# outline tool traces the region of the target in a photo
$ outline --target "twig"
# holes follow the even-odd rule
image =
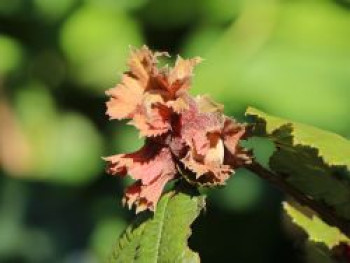
[[[316,212],[324,221],[330,225],[335,226],[341,230],[344,234],[350,237],[350,225],[349,221],[344,220],[335,215],[333,210],[325,205],[321,204],[315,200],[310,197],[306,195],[290,184],[284,180],[282,176],[274,173],[269,170],[265,168],[257,162],[254,161],[249,165],[245,168],[261,177],[277,187],[281,190],[294,198],[298,202],[302,205],[307,206]]]

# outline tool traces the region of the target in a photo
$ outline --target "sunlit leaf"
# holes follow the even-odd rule
[[[283,206],[288,215],[289,215],[294,223],[306,231],[310,240],[316,242],[321,242],[325,244],[330,249],[338,245],[343,242],[350,244],[350,239],[340,232],[338,228],[329,226],[328,224],[323,221],[315,214],[311,215],[306,215],[301,211],[286,202],[285,202]]]
[[[141,218],[129,227],[120,238],[109,261],[112,262],[189,262],[199,262],[199,255],[188,248],[187,240],[191,232],[190,226],[195,219],[199,214],[204,205],[204,197],[200,196],[190,196],[186,194],[170,192],[162,197],[157,207],[155,214],[140,214],[145,218]]]
[[[291,126],[290,130],[294,145],[300,145],[309,146],[318,149],[319,154],[327,164],[331,165],[346,166],[349,171],[350,169],[350,141],[337,134],[330,132],[308,125],[272,116],[253,108],[247,108],[247,115],[255,116],[266,124],[266,134],[276,134],[276,131],[284,126]]]
[[[336,215],[347,220],[350,219],[350,177],[349,173],[350,161],[350,141],[336,134],[329,132],[307,125],[271,116],[258,110],[253,108],[249,108],[246,114],[253,117],[256,123],[255,132],[258,135],[266,136],[273,141],[277,149],[269,160],[270,168],[285,180],[306,195],[311,197],[320,203],[324,203],[335,210]]]

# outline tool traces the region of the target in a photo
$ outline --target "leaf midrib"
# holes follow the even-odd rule
[[[168,204],[170,200],[170,197],[166,199],[166,204],[165,202],[164,207],[161,212],[161,217],[160,221],[159,232],[158,236],[156,240],[157,241],[156,246],[156,251],[155,261],[153,262],[157,263],[158,262],[159,254],[159,249],[162,242],[163,233],[164,227],[165,223],[164,225],[165,214]]]

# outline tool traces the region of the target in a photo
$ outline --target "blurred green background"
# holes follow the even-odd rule
[[[104,172],[103,156],[137,149],[142,144],[134,129],[117,122],[109,122],[105,114],[105,90],[114,86],[123,72],[130,45],[138,47],[145,43],[153,49],[168,51],[174,56],[180,54],[185,57],[200,56],[206,60],[195,70],[193,94],[206,93],[225,105],[226,114],[242,119],[246,106],[251,105],[273,114],[314,125],[350,138],[350,1],[345,0],[76,0],[0,0],[0,262],[101,262],[109,253],[119,234],[135,215],[120,206],[123,189],[130,181],[108,177]],[[280,201],[285,197],[249,172],[238,171],[225,188],[208,191],[208,209],[195,223],[189,246],[200,252],[203,262],[304,262],[309,254],[289,228],[282,215]],[[252,142],[260,151],[264,160],[271,147],[262,141]]]

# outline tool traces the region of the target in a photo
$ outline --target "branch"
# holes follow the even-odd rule
[[[265,168],[257,162],[253,161],[250,165],[246,166],[245,168],[256,174],[263,179],[267,180],[269,182],[274,185],[282,191],[293,197],[294,199],[302,205],[307,206],[316,212],[324,221],[330,225],[335,226],[341,230],[344,234],[350,237],[350,226],[349,222],[338,217],[334,213],[334,211],[325,205],[321,204],[315,200],[301,192],[301,191],[285,181],[282,176],[275,173]]]

